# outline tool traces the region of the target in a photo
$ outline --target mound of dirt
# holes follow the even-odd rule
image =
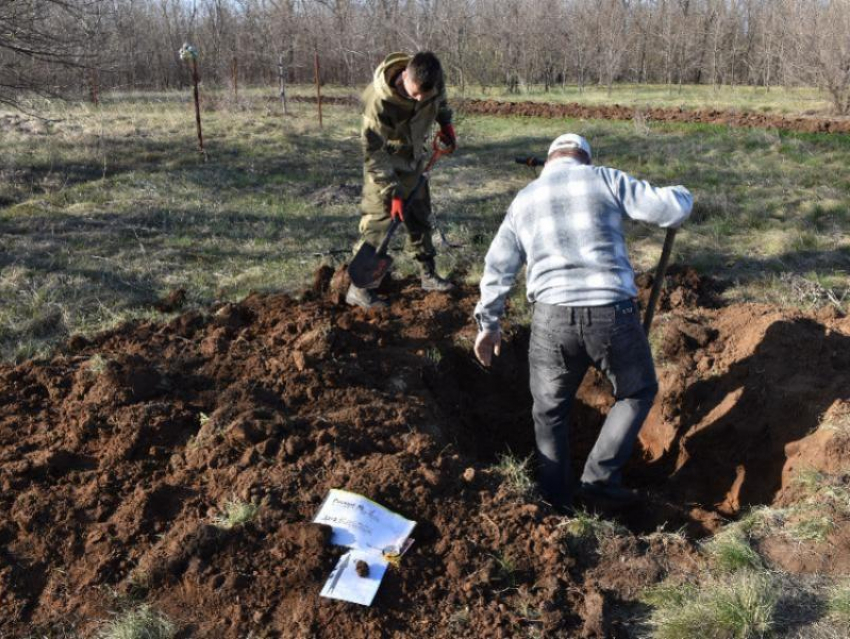
[[[788,469],[799,461],[836,463],[835,439],[810,435],[823,412],[850,387],[850,324],[761,306],[715,307],[710,284],[686,269],[672,270],[657,326],[663,343],[658,369],[662,389],[642,435],[643,450],[628,470],[629,481],[651,491],[651,503],[617,515],[632,530],[603,541],[574,537],[544,502],[517,496],[493,465],[507,451],[522,457],[534,450],[526,365],[527,329],[508,326],[503,352],[492,371],[480,368],[470,355],[475,329],[470,319],[478,292],[465,286],[448,295],[422,292],[410,281],[388,283],[394,302],[387,311],[371,314],[341,304],[344,276],[325,268],[300,300],[284,295],[252,296],[241,302],[183,314],[167,323],[132,323],[89,339],[73,338],[53,359],[0,367],[0,636],[25,636],[73,628],[86,636],[118,606],[144,599],[176,620],[182,637],[397,637],[517,636],[533,629],[545,636],[630,637],[628,612],[640,590],[694,560],[689,543],[661,543],[637,533],[688,526],[699,535],[751,503],[772,503],[786,494]],[[317,596],[341,550],[328,545],[328,529],[309,523],[331,487],[359,492],[417,522],[414,547],[387,575],[371,609]],[[580,392],[573,430],[573,451],[579,468],[612,401],[604,380],[589,374]],[[219,522],[228,500],[255,504],[256,518],[228,529]]]

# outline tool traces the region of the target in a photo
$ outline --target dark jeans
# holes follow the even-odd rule
[[[639,431],[651,407],[658,388],[650,347],[642,328],[636,304],[629,299],[609,306],[571,307],[535,304],[529,353],[531,390],[534,401],[533,414],[539,465],[539,482],[544,496],[555,505],[569,505],[572,500],[573,484],[569,469],[568,424],[569,414],[576,393],[588,368],[592,364],[607,375],[613,386],[616,401],[608,415],[585,465],[581,482],[594,484],[620,485],[622,468],[630,456]]]

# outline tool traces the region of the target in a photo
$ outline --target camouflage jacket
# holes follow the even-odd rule
[[[445,87],[443,83],[437,86],[433,96],[421,101],[401,96],[391,84],[400,72],[405,69],[411,58],[409,54],[395,53],[389,55],[375,71],[372,83],[362,93],[363,112],[361,138],[364,154],[366,177],[385,193],[397,186],[399,173],[404,174],[417,173],[423,169],[429,155],[431,130],[436,121],[441,125],[451,123],[452,112],[447,103]]]

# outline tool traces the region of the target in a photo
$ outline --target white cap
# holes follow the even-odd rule
[[[589,160],[592,158],[590,145],[584,137],[572,133],[568,133],[560,136],[554,140],[549,149],[548,155],[552,155],[554,152],[562,150],[580,150],[587,154]]]

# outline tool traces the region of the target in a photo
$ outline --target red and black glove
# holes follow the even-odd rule
[[[453,150],[457,147],[457,137],[453,126],[450,122],[441,126],[438,134],[437,134],[441,144]]]
[[[402,222],[404,221],[403,210],[403,202],[402,198],[398,196],[394,196],[391,201],[390,214],[391,219],[397,219]]]

